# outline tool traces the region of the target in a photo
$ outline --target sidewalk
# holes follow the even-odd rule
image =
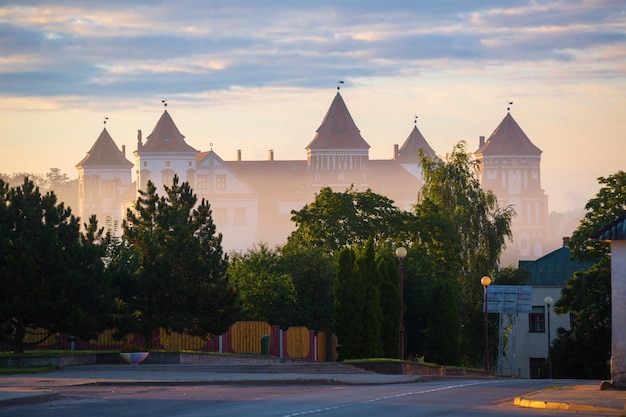
[[[514,399],[514,404],[523,407],[546,409],[567,410],[571,411],[584,412],[615,413],[619,415],[626,415],[626,391],[614,390],[600,390],[600,383],[596,381],[588,384],[557,386],[528,394]]]
[[[294,384],[356,385],[412,383],[429,378],[409,375],[386,375],[356,370],[351,374],[344,369],[336,371],[342,373],[307,373],[304,366],[301,370],[290,368],[285,372],[264,372],[260,369],[252,372],[244,372],[238,367],[218,367],[191,365],[151,365],[143,364],[138,366],[112,365],[93,365],[69,367],[54,372],[42,374],[24,374],[0,377],[0,408],[58,399],[59,395],[54,388],[72,385],[98,384],[103,385],[176,385],[271,384],[279,385]],[[515,398],[515,405],[525,407],[586,412],[625,414],[626,391],[601,391],[599,383],[595,380],[585,384],[558,386],[558,379],[553,387]]]

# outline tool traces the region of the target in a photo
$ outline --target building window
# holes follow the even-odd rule
[[[173,181],[175,173],[172,169],[167,169],[162,171],[162,184],[169,187],[173,185]]]
[[[226,175],[216,175],[216,189],[219,190],[226,190]]]
[[[102,182],[102,197],[107,198],[112,198],[114,195],[114,185],[113,181],[109,180],[105,180],[103,181]]]
[[[545,333],[545,306],[533,306],[530,314],[529,312],[529,332],[534,333]]]
[[[245,207],[236,207],[234,210],[234,225],[237,226],[245,226],[246,224],[246,211]]]
[[[218,208],[214,208],[214,222],[216,226],[226,226],[227,224],[227,209],[222,207]]]
[[[166,161],[166,167],[170,167],[170,161]]]
[[[198,188],[201,189],[207,189],[208,187],[208,180],[207,175],[199,175],[197,176],[198,184]]]

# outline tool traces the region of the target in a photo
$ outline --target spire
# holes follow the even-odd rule
[[[475,153],[479,154],[492,156],[497,155],[516,155],[537,156],[541,155],[542,151],[532,143],[511,115],[509,111],[507,114],[485,143],[481,145]],[[506,110],[510,111],[510,107]]]
[[[118,148],[109,134],[105,127],[87,154],[76,166],[77,168],[86,167],[126,167],[130,168],[134,165],[125,158],[123,154]],[[105,117],[105,125],[107,119]]]
[[[343,99],[338,91],[319,128],[317,129],[315,138],[309,144],[306,148],[319,150],[324,149],[353,149],[368,150],[370,147],[362,137],[351,116]]]
[[[141,150],[143,152],[198,152],[197,150],[187,144],[184,139],[184,135],[181,134],[167,110],[165,110],[158,121],[152,132],[146,139],[146,143],[142,145]],[[164,106],[168,105],[165,100],[163,100]]]
[[[408,137],[400,148],[397,155],[396,160],[402,163],[415,163],[419,162],[419,153],[421,149],[425,156],[433,160],[438,160],[436,153],[428,143],[416,125],[418,116],[415,116],[414,121],[414,126]]]

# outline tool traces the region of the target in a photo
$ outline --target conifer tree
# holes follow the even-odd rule
[[[399,273],[398,268],[389,255],[378,255],[377,272],[380,278],[381,283],[380,296],[380,304],[382,312],[382,330],[381,339],[383,347],[383,356],[389,358],[394,358],[398,357],[398,341],[399,319]]]
[[[38,344],[56,333],[66,333],[88,339],[108,327],[112,301],[102,259],[105,249],[103,230],[97,228],[96,217],[91,217],[85,234],[80,232],[79,221],[63,203],[58,204],[54,192],[48,192],[44,196],[29,178],[25,178],[22,185],[10,188],[0,179],[0,338],[10,343],[15,351],[22,352],[26,346],[24,340],[29,332],[37,328],[45,330],[30,345]]]
[[[337,258],[337,275],[335,283],[335,331],[337,335],[339,344],[337,349],[339,362],[348,359],[360,358],[364,331],[363,314],[365,302],[365,283],[357,277],[354,270],[355,252],[350,248],[344,248],[339,251]]]
[[[149,182],[145,192],[141,191],[133,211],[129,209],[123,223],[123,241],[115,255],[118,259],[113,264],[119,266],[118,287],[120,291],[119,300],[122,307],[118,328],[120,334],[139,333],[149,341],[153,331],[159,328],[200,336],[223,333],[232,323],[239,308],[237,295],[230,283],[226,273],[227,261],[221,246],[222,235],[217,233],[212,219],[210,205],[203,199],[196,208],[197,198],[187,181],[179,185],[179,179],[175,175],[172,186],[165,186],[166,197],[159,197],[153,183]],[[128,275],[125,266],[134,268]]]
[[[372,240],[368,239],[356,260],[355,265],[356,279],[362,281],[365,288],[365,299],[362,319],[364,327],[362,340],[361,357],[368,358],[377,358],[383,356],[383,348],[381,336],[382,332],[382,311],[380,303],[380,279],[377,273],[374,248]]]

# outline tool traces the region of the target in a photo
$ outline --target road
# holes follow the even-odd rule
[[[259,386],[240,385],[80,385],[59,387],[60,400],[48,403],[14,407],[0,410],[0,417],[67,417],[71,416],[112,417],[131,416],[136,417],[204,417],[209,416],[232,417],[285,417],[308,416],[314,417],[351,416],[367,417],[394,416],[484,416],[495,415],[518,416],[541,415],[580,416],[581,413],[539,410],[512,406],[512,398],[550,386],[547,380],[441,380],[422,383],[348,386],[320,385]]]

